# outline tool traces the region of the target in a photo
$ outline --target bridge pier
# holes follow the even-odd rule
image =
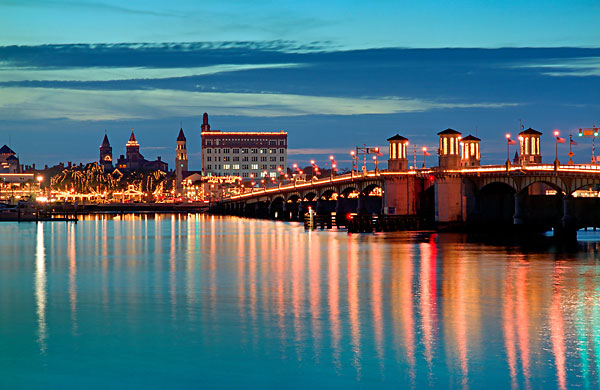
[[[575,200],[572,195],[564,196],[563,203],[563,216],[561,220],[561,229],[557,232],[555,229],[555,236],[556,232],[564,241],[571,242],[575,242],[577,239],[577,221],[575,207]]]
[[[514,209],[515,209],[513,220],[514,225],[525,225],[527,222],[526,213],[525,208],[526,210],[526,203],[525,194],[517,192],[514,196],[515,205]]]

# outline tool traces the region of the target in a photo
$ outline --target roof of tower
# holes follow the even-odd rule
[[[399,135],[400,134],[397,134],[387,139],[387,141],[408,141],[408,139],[404,137]]]
[[[14,161],[12,160],[18,161],[18,158],[13,155],[9,156],[6,160],[7,161]]]
[[[0,148],[0,154],[15,154],[15,152],[10,148],[6,145],[5,145]]]
[[[474,136],[470,135],[467,136],[463,138],[462,137],[462,141],[480,141],[482,140]]]
[[[186,141],[186,137],[185,136],[182,128],[180,128],[180,130],[179,134],[177,138],[177,141]]]
[[[110,143],[108,139],[107,134],[105,134],[102,144],[102,146],[110,146]]]
[[[442,131],[437,134],[440,135],[460,135],[463,134],[453,129],[449,128],[447,129]]]
[[[521,135],[541,135],[544,134],[534,129],[530,128],[529,128],[518,134]]]
[[[135,134],[134,136],[134,131],[132,130],[129,140],[130,141],[136,141]]]

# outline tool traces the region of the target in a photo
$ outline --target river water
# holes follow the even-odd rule
[[[123,217],[91,216],[77,223],[2,223],[0,233],[0,388],[240,388],[472,388],[598,388],[600,369],[600,250],[593,233],[580,233],[580,249],[570,253],[551,246],[542,250],[515,246],[472,243],[463,235],[426,232],[351,235],[334,231],[305,231],[300,224],[200,215],[127,215]]]

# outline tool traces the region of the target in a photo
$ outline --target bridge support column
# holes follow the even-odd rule
[[[366,203],[367,199],[367,196],[361,193],[358,198],[356,213],[360,215],[364,215],[368,214],[368,211]]]
[[[562,229],[559,234],[564,241],[576,242],[577,238],[577,222],[575,210],[575,202],[574,198],[570,194],[563,199],[563,216],[561,220]],[[557,233],[555,230],[555,234]]]
[[[525,194],[520,193],[516,192],[514,196],[515,206],[515,212],[513,217],[513,221],[514,225],[525,225],[527,221],[526,220],[526,205]]]

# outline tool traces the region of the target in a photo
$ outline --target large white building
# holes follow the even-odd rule
[[[217,130],[211,130],[208,121],[208,115],[204,113],[201,135],[202,153],[202,171],[204,176],[238,176],[244,179],[257,178],[266,176],[275,177],[285,173],[287,165],[287,132],[228,132]]]

